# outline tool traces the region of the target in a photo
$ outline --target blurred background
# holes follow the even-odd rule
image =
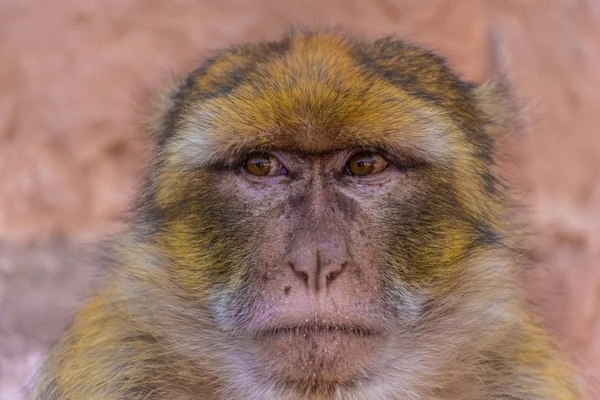
[[[490,73],[491,57],[486,38],[492,29],[498,37],[498,59],[515,86],[517,96],[526,106],[526,128],[503,147],[503,168],[519,204],[519,218],[528,225],[528,244],[534,263],[524,276],[524,284],[539,306],[543,317],[580,365],[589,400],[600,398],[592,393],[600,375],[600,0],[395,0],[297,0],[169,0],[0,0],[0,400],[20,400],[20,388],[29,378],[44,351],[64,327],[86,289],[102,271],[102,258],[93,249],[98,240],[120,229],[123,215],[137,189],[140,172],[147,161],[150,144],[140,128],[146,98],[172,74],[189,72],[212,49],[239,42],[278,37],[291,26],[325,27],[342,26],[368,38],[391,33],[424,44],[444,55],[466,79],[482,82]]]

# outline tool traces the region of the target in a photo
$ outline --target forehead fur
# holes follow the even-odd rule
[[[458,79],[448,68],[443,59],[419,47],[389,38],[366,43],[332,33],[302,33],[288,36],[281,40],[235,47],[218,53],[193,72],[174,97],[173,107],[168,114],[163,135],[167,152],[189,164],[201,165],[219,161],[238,152],[274,148],[319,153],[350,147],[376,147],[390,151],[407,152],[431,162],[442,161],[462,150],[450,143],[483,143],[483,123],[475,102],[472,87]],[[456,140],[459,135],[469,136],[467,140]]]

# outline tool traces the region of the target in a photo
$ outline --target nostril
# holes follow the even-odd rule
[[[340,274],[340,272],[338,271],[334,272],[331,272],[331,273],[327,275],[326,280],[326,284],[328,284],[332,281],[336,279]]]
[[[309,278],[308,279],[308,274],[304,272],[297,272],[298,276],[306,283],[307,283]]]
[[[294,271],[295,275],[299,277],[305,284],[307,284],[309,280],[309,277],[307,273],[301,270],[296,269],[293,264],[290,264],[291,269]]]
[[[343,262],[339,267],[334,267],[333,265],[328,269],[332,272],[329,272],[325,277],[325,285],[328,286],[331,282],[335,280],[340,276],[347,266],[347,262]]]

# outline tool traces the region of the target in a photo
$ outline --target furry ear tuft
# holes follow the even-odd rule
[[[498,138],[509,133],[513,133],[521,127],[520,105],[509,83],[509,80],[505,73],[504,60],[504,49],[502,45],[501,36],[499,30],[491,29],[488,35],[488,54],[490,77],[487,81],[476,88],[474,92],[478,105],[487,117],[487,124],[486,129],[492,137]]]
[[[141,112],[142,118],[141,122],[143,130],[147,133],[152,141],[159,143],[169,134],[168,130],[172,128],[169,121],[171,112],[174,108],[178,92],[180,87],[183,83],[184,79],[173,74],[165,77],[162,82],[152,88],[147,88],[146,93],[142,101],[142,108]]]
[[[510,132],[514,132],[520,124],[518,122],[519,119],[518,110],[515,99],[512,98],[508,85],[501,79],[495,76],[475,89],[475,96],[480,109],[483,111],[487,118],[487,122],[486,129],[491,136],[497,138]]]

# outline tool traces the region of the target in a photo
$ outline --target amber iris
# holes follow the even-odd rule
[[[280,174],[282,167],[280,163],[273,157],[269,155],[261,154],[254,154],[247,159],[245,163],[244,168],[249,174],[257,176],[272,176]]]
[[[365,152],[359,153],[352,156],[347,163],[346,168],[349,174],[357,176],[364,176],[378,173],[384,170],[387,165],[387,161],[381,156],[373,153]]]

